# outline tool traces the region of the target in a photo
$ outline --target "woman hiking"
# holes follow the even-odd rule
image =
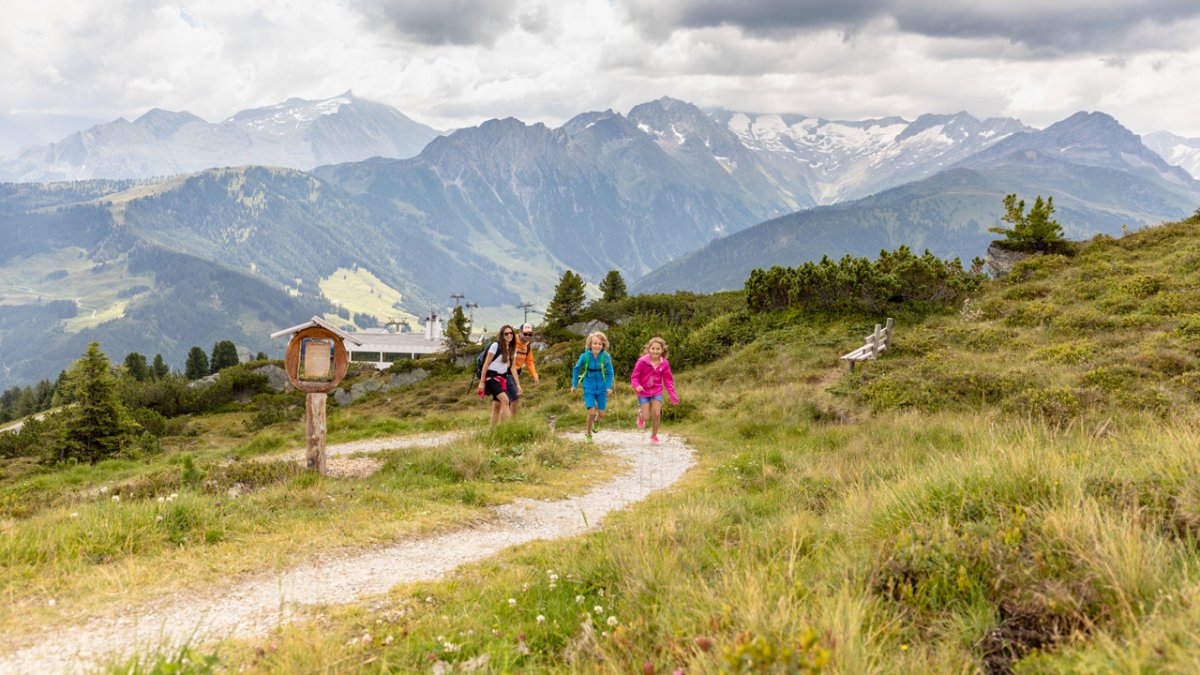
[[[477,391],[481,398],[485,393],[493,398],[490,426],[494,429],[498,422],[507,422],[511,415],[508,392],[509,384],[510,367],[514,360],[515,346],[515,331],[511,325],[504,325],[498,333],[497,340],[487,347]],[[511,379],[517,395],[522,391],[518,374],[512,373]]]

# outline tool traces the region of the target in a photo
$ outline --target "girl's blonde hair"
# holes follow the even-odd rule
[[[662,349],[662,357],[665,358],[668,352],[668,347],[666,341],[660,337],[656,336],[649,339],[645,345],[643,350],[643,354],[649,354],[649,349],[651,345],[656,343],[660,345]]]
[[[585,340],[585,350],[590,350],[593,339],[599,339],[602,343],[601,350],[608,349],[609,343],[607,336],[603,332],[595,331],[588,335]]]

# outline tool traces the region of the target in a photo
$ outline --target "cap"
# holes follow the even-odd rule
[[[531,332],[533,331],[533,327],[530,323],[526,323],[521,326],[521,331],[524,332]]]

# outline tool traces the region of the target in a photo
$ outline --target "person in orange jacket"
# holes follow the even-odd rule
[[[518,375],[527,368],[535,386],[539,383],[539,378],[535,366],[532,346],[533,326],[528,323],[524,323],[516,337],[515,356],[512,370]],[[515,418],[520,408],[519,395],[510,400],[510,415]],[[515,386],[510,386],[510,391],[515,391]]]

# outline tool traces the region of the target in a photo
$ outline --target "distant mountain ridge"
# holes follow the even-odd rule
[[[26,148],[15,157],[0,160],[0,180],[16,182],[44,182],[61,180],[146,178],[190,173],[210,168],[245,165],[271,165],[306,170],[322,164],[354,161],[376,156],[404,158],[415,155],[440,132],[416,122],[388,105],[357,98],[350,91],[332,98],[313,101],[294,98],[279,104],[240,112],[219,123],[210,123],[191,113],[153,109],[131,122],[121,119],[84,129],[53,144]]]
[[[1099,233],[1118,234],[1124,226],[1135,227],[1186,217],[1200,205],[1200,183],[1146,148],[1135,135],[1104,113],[1079,113],[1043,130],[1016,133],[932,176],[861,199],[794,213],[760,224],[711,243],[635,281],[630,288],[636,292],[667,292],[683,289],[705,292],[741,287],[751,270],[775,265],[794,266],[826,255],[836,258],[846,255],[873,257],[881,250],[906,245],[917,250],[928,249],[940,257],[959,257],[965,260],[981,255],[995,235],[986,230],[1000,222],[1003,195],[1014,192],[1030,200],[1036,195],[1051,196],[1068,237],[1081,238]]]
[[[1200,179],[1200,138],[1186,138],[1164,131],[1160,131],[1142,136],[1143,143],[1169,163],[1183,168],[1194,178]]]

